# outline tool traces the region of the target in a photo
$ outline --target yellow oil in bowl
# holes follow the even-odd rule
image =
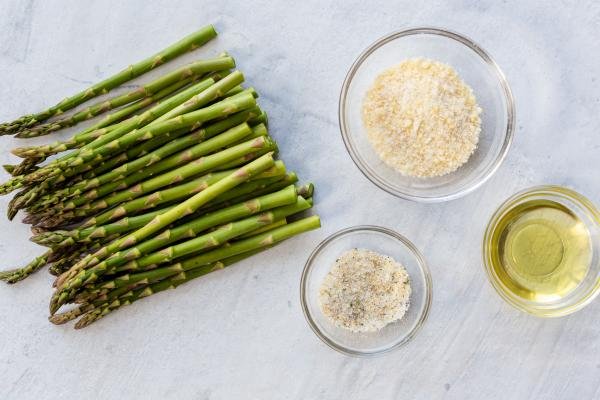
[[[564,187],[547,185],[533,187],[513,195],[502,204],[492,216],[485,232],[483,243],[483,259],[486,272],[492,286],[503,299],[520,310],[542,317],[560,317],[577,311],[589,304],[600,294],[600,211],[583,195]]]
[[[566,296],[574,290],[585,277],[590,266],[592,251],[590,233],[583,222],[567,208],[556,202],[545,200],[532,200],[520,204],[511,209],[500,218],[491,236],[491,249],[490,260],[493,271],[504,287],[519,297],[538,303],[554,302]]]

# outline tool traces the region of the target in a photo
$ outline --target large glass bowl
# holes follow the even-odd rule
[[[514,101],[508,83],[498,66],[482,48],[470,39],[456,33],[436,28],[416,28],[393,33],[377,41],[366,49],[351,66],[342,87],[339,103],[339,121],[343,140],[352,159],[365,176],[382,189],[401,198],[424,202],[446,201],[460,197],[479,187],[498,169],[508,150],[512,141],[515,119]],[[381,161],[369,142],[363,123],[361,113],[363,98],[378,74],[406,59],[417,57],[429,58],[451,65],[472,89],[482,110],[482,127],[478,147],[468,161],[456,171],[440,177],[418,178],[403,175]]]
[[[348,355],[359,356],[371,356],[378,355],[399,347],[414,337],[426,319],[430,308],[432,293],[431,277],[424,258],[411,242],[401,235],[389,229],[375,226],[359,226],[341,230],[321,242],[307,260],[301,279],[301,303],[306,318],[311,328],[321,340],[334,349]],[[354,248],[362,248],[371,250],[391,257],[404,266],[409,275],[412,289],[409,308],[402,319],[389,324],[377,332],[357,333],[335,326],[321,311],[319,300],[319,290],[324,278],[340,255],[344,252]]]
[[[534,187],[515,194],[504,202],[492,216],[486,230],[483,242],[483,260],[486,272],[493,287],[504,300],[518,309],[540,317],[560,317],[574,312],[584,307],[600,294],[600,211],[587,199],[578,193],[564,187],[547,185]],[[558,203],[567,209],[582,221],[590,236],[591,248],[591,259],[586,275],[578,285],[567,295],[552,301],[544,302],[538,302],[521,297],[511,291],[502,281],[493,267],[492,259],[497,240],[493,240],[499,234],[499,223],[506,214],[520,205],[535,200],[540,200]]]

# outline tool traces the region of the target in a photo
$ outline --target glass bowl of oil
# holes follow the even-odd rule
[[[600,292],[600,211],[585,197],[569,189],[557,186],[539,186],[517,193],[502,204],[492,217],[486,229],[483,246],[484,265],[492,285],[504,300],[520,310],[542,317],[559,317],[575,312],[590,303]]]

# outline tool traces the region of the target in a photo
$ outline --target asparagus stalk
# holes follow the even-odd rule
[[[105,167],[112,166],[112,171],[117,166],[129,160],[142,156],[154,147],[158,147],[187,134],[190,130],[184,129],[166,133],[150,141],[146,142],[139,146],[112,158],[102,165],[102,168],[96,168],[87,173],[63,179],[52,178],[36,185],[42,189],[42,194],[31,203],[26,205],[29,213],[41,213],[50,208],[51,206],[72,196],[81,194],[81,187],[91,180],[96,179],[97,176],[102,176],[101,172]],[[62,187],[62,183],[69,182],[70,186]]]
[[[92,142],[99,137],[125,124],[124,119],[128,119],[134,113],[153,104],[161,99],[174,93],[191,82],[193,78],[187,78],[173,84],[152,95],[108,115],[92,127],[85,130],[75,135],[71,138],[65,141],[57,141],[46,145],[23,147],[13,149],[12,153],[20,157],[27,158],[38,158],[42,161],[51,155],[59,153],[68,150],[81,147]]]
[[[195,179],[189,182],[122,203],[118,206],[103,213],[93,217],[87,221],[81,226],[102,225],[124,216],[139,212],[148,210],[162,204],[173,202],[188,198],[192,195],[206,188],[231,173],[231,170],[211,173]],[[264,175],[270,171],[268,170],[254,177],[247,183],[240,185],[240,187],[253,183],[256,181],[260,182],[264,181],[271,182],[278,180],[278,176],[274,177]],[[285,166],[280,173],[285,175]],[[273,166],[272,169],[277,169]]]
[[[183,262],[185,271],[186,268],[194,268],[198,266],[209,264],[225,258],[261,248],[271,246],[296,234],[320,227],[320,220],[318,216],[310,216],[270,231],[259,234],[252,237],[231,243],[229,246],[222,247],[209,251],[188,259]]]
[[[69,250],[58,256],[52,256],[48,258],[48,262],[52,263],[49,268],[49,272],[53,275],[58,276],[66,271],[74,264],[86,255],[96,251],[104,245],[118,238],[119,234],[114,234],[88,241],[84,243],[76,243],[73,239],[69,238],[64,241],[64,245],[62,244],[56,248],[52,248],[55,254],[57,249],[68,248]]]
[[[95,140],[79,149],[74,150],[71,154],[54,161],[32,173],[22,176],[17,176],[0,186],[0,194],[7,193],[17,185],[25,183],[31,184],[62,175],[62,179],[83,171],[86,166],[84,160],[88,161],[92,165],[108,158],[95,154],[93,150],[104,148],[105,153],[116,152],[123,147],[125,142],[130,145],[137,141],[151,139],[153,131],[142,130],[142,134],[137,129],[149,124],[159,116],[172,109],[213,84],[215,80],[208,78],[188,88],[151,108],[140,115],[131,118],[117,128],[99,137]],[[167,129],[163,124],[161,133],[191,126],[192,124],[171,129]],[[88,156],[84,159],[79,155],[83,154]]]
[[[73,242],[88,242],[118,234],[125,233],[143,226],[149,222],[156,216],[171,208],[171,206],[155,210],[139,215],[125,217],[109,224],[98,226],[92,226],[88,228],[77,228],[70,230],[61,230],[42,232],[36,234],[29,239],[36,244],[56,249],[68,245],[65,241],[70,238]]]
[[[164,88],[182,81],[189,80],[193,76],[211,71],[218,71],[225,70],[235,67],[232,57],[221,57],[215,59],[200,61],[184,66],[132,91],[95,104],[84,109],[68,117],[63,118],[47,123],[36,126],[28,130],[22,131],[15,136],[21,138],[45,135],[64,128],[72,126],[106,112],[119,107],[135,102],[140,99],[149,98]]]
[[[192,103],[199,107],[209,102],[214,99],[215,95],[222,91],[226,91],[228,88],[233,86],[236,82],[243,81],[243,76],[239,73],[234,72],[206,90],[194,90],[191,92],[184,92],[169,100],[167,104],[163,107],[158,107],[150,110],[141,116],[142,121],[138,124],[138,128],[144,125],[150,126],[164,120],[159,117],[166,112],[170,116],[177,117],[181,111],[187,108],[173,107],[175,104],[184,105]],[[193,94],[198,93],[190,99],[188,94]]]
[[[235,239],[245,239],[253,236],[257,234],[265,232],[282,226],[287,224],[287,218],[282,218],[269,224],[263,226],[247,233],[239,236]],[[309,207],[312,207],[312,203],[308,202],[309,201],[304,200]]]
[[[130,215],[136,212],[142,212],[156,207],[160,205],[191,197],[192,195],[200,192],[221,179],[228,175],[232,171],[225,171],[221,173],[209,173],[185,183],[162,190],[140,197],[127,201],[117,203],[119,205],[107,211],[92,218],[81,225],[87,227],[93,221],[94,225],[107,223],[113,221],[126,215]]]
[[[8,220],[12,220],[19,210],[20,208],[20,204],[24,202],[24,197],[26,197],[30,189],[26,188],[15,195],[8,204],[7,214]]]
[[[202,252],[220,245],[231,239],[272,223],[279,215],[291,214],[308,207],[308,203],[303,199],[304,204],[298,205],[284,206],[285,211],[277,209],[263,213],[229,224],[185,242],[166,248],[159,252],[150,254],[136,261],[131,261],[120,268],[118,266],[127,262],[128,256],[118,253],[103,262],[109,271],[117,271],[146,270],[148,266],[156,267],[156,264],[163,263],[194,253]],[[144,274],[133,274],[127,273],[91,286],[87,286],[88,289],[96,290],[111,289],[149,281],[162,279],[169,275],[170,270],[163,270],[159,276],[153,273],[154,269]],[[150,251],[155,246],[163,246],[166,238],[171,242],[179,240],[189,235],[193,237],[194,233],[190,234],[182,233],[183,236],[176,235],[177,231],[173,230],[170,237],[161,235],[163,240],[148,241],[130,250],[135,253],[127,253],[137,255],[139,251]]]
[[[53,250],[49,249],[42,255],[35,258],[29,264],[22,268],[6,271],[0,272],[0,279],[7,283],[12,284],[22,280],[26,278],[30,275],[34,273],[46,265],[48,261],[48,257],[53,253]]]
[[[111,296],[102,304],[83,305],[76,316],[71,319],[84,314],[82,318],[76,323],[75,328],[80,329],[85,327],[123,306],[128,305],[142,298],[147,297],[158,292],[173,288],[191,280],[230,265],[252,254],[256,254],[256,251],[251,251],[234,256],[209,264],[194,267],[194,259],[184,261],[165,268],[175,269],[179,268],[181,272],[174,274],[169,274],[167,278],[141,288],[132,290],[125,296]],[[312,217],[271,231],[271,236],[266,240],[273,240],[273,242],[279,242],[307,230],[318,228],[320,224],[318,217]],[[52,322],[59,323],[61,318],[58,318],[54,322],[51,317]],[[124,288],[114,289],[122,293]],[[287,232],[282,231],[287,228]]]
[[[238,113],[233,116],[202,129],[196,133],[173,142],[161,150],[159,146],[169,141],[171,137],[175,138],[186,133],[185,129],[164,134],[156,138],[146,142],[141,146],[120,154],[105,164],[113,165],[122,163],[124,160],[135,159],[135,157],[149,153],[152,148],[159,147],[159,153],[153,152],[151,161],[155,161],[167,154],[186,147],[198,141],[202,138],[209,138],[238,123],[242,123],[246,120],[250,123],[255,123],[260,120],[260,109],[256,108],[251,110]],[[113,180],[110,184],[99,188],[97,192],[108,193],[118,188],[116,175],[121,169],[102,175],[98,174],[105,168],[96,168],[97,174],[88,174],[82,177],[90,177],[73,185],[42,197],[34,206],[29,208],[29,212],[37,214],[64,199],[71,196],[80,195],[84,189],[90,189],[105,181]],[[38,215],[28,216],[23,222],[32,223],[54,214],[54,209],[44,213],[44,215]],[[262,123],[253,127],[253,133],[248,137],[255,137],[266,134],[266,129]],[[151,170],[146,173],[156,173],[156,170]],[[133,165],[129,165],[126,169],[133,169]],[[56,181],[52,184],[56,185]]]
[[[257,253],[258,252],[252,252],[230,258],[211,265],[212,268],[202,267],[172,276],[167,279],[147,285],[140,285],[133,287],[124,287],[108,291],[97,297],[68,311],[49,317],[49,321],[55,324],[63,324],[91,311],[104,306],[108,304],[112,304],[111,311],[116,310],[118,307],[113,301],[120,299],[119,306],[125,305],[124,301],[128,299],[132,302],[143,298],[155,293],[176,287],[190,280],[216,270],[220,269]],[[100,318],[93,318],[95,320]]]
[[[156,134],[162,134],[178,128],[192,128],[195,124],[219,117],[240,110],[246,110],[250,114],[254,112],[255,101],[251,95],[243,93],[225,101],[217,103],[212,106],[157,124],[154,130],[142,130],[141,136],[136,130],[128,136],[130,143],[142,136],[144,140]],[[69,157],[62,159],[26,176],[17,176],[0,186],[0,194],[4,194],[23,186],[24,181],[33,182],[44,180],[50,175],[62,175],[62,181],[66,179],[64,172],[60,163],[69,163],[74,157]],[[91,151],[99,146],[106,146],[113,150],[120,147],[119,136],[128,132],[135,125],[134,121],[101,137],[73,153],[76,154],[87,149]],[[142,124],[167,111],[191,96],[190,89],[179,94],[168,100],[166,107],[162,103],[136,118],[137,124]],[[240,111],[239,116],[246,115]],[[138,133],[135,138],[130,136]],[[181,125],[172,127],[172,120],[174,125]],[[69,177],[75,173],[69,173]],[[100,160],[105,159],[101,156]]]
[[[191,221],[177,227],[185,231],[191,230],[199,232],[221,224],[225,224],[267,210],[293,203],[296,199],[296,189],[292,186],[288,186],[282,190],[252,199],[245,202],[228,207],[206,215],[198,216]],[[52,247],[64,243],[68,238],[78,242],[93,240],[131,231],[146,224],[156,216],[176,206],[171,206],[163,209],[132,217],[126,217],[114,223],[69,231],[58,231],[43,233],[31,239],[36,243]]]
[[[276,191],[297,182],[298,178],[295,172],[289,172],[283,178],[270,182],[248,182],[248,184],[241,185],[219,196],[204,206],[202,210],[204,212],[209,212],[224,207],[242,202],[257,196]]]
[[[198,109],[222,97],[237,86],[244,82],[244,75],[239,71],[234,71],[209,88],[194,96],[185,102],[176,107],[170,111],[157,118],[155,122],[165,121]],[[251,93],[255,98],[258,97],[255,91],[245,90],[235,95],[236,96],[244,92]]]
[[[50,164],[33,173],[26,176],[26,182],[35,183],[61,173],[65,174],[69,168],[79,172],[74,168],[88,163],[93,164],[107,159],[107,157],[125,149],[136,142],[151,139],[154,131],[147,129],[149,124],[157,118],[215,83],[211,77],[192,86],[149,109],[140,115],[130,118],[126,124],[102,136],[80,149],[74,150],[74,155]],[[174,126],[169,129],[163,129],[158,133],[163,133],[173,130],[188,127],[193,124],[186,126]],[[71,173],[66,176],[74,175]]]
[[[142,157],[121,166],[108,173],[83,183],[86,190],[82,194],[70,192],[77,195],[82,199],[87,201],[102,197],[117,190],[121,190],[141,181],[146,178],[187,163],[217,150],[228,146],[250,135],[252,130],[247,123],[243,123],[209,139],[213,132],[202,129],[180,139],[172,142]],[[72,209],[85,203],[73,201],[64,205],[66,209]],[[76,185],[75,190],[79,189],[83,185]],[[178,150],[182,150],[174,155]]]
[[[86,191],[111,181],[109,185],[101,187],[97,191],[99,198],[101,193],[107,194],[116,189],[117,179],[123,174],[121,171],[135,170],[136,166],[144,162],[154,162],[170,154],[188,147],[203,139],[209,138],[246,121],[251,122],[256,121],[256,117],[261,111],[258,108],[238,113],[228,118],[201,129],[189,135],[174,141],[163,148],[159,147],[170,140],[169,136],[177,137],[182,133],[174,134],[181,131],[169,132],[142,144],[143,153],[152,155],[141,160],[134,158],[145,154],[133,154],[129,151],[116,157],[120,159],[109,164],[119,164],[127,160],[135,160],[123,166],[119,167],[103,174],[99,174],[83,180],[71,186],[57,191],[44,197],[38,206],[29,211],[36,213],[68,197],[77,196]],[[259,124],[253,128],[253,135],[257,132],[262,133],[267,131],[263,124]],[[156,174],[158,170],[152,169],[147,174]],[[154,153],[149,151],[158,146]],[[160,140],[155,144],[149,142]],[[102,170],[98,168],[98,173]]]
[[[130,118],[137,112],[152,105],[156,102],[172,95],[190,83],[196,83],[198,76],[194,76],[183,79],[159,91],[153,95],[130,105],[122,108],[107,116],[94,125],[83,131],[68,141],[62,142],[56,142],[46,147],[39,147],[40,153],[45,153],[49,155],[70,149],[81,147],[90,143],[94,140],[111,130],[118,128],[131,121]],[[74,157],[77,153],[71,153],[58,160]]]
[[[50,301],[50,313],[54,314],[64,303],[73,298],[77,291],[83,284],[92,283],[104,274],[105,270],[93,267],[117,251],[127,249],[186,215],[190,214],[200,207],[220,194],[229,190],[274,165],[273,154],[267,154],[241,168],[203,191],[193,196],[181,204],[154,218],[150,223],[88,256],[76,264],[70,269],[65,281],[58,286]]]
[[[111,281],[100,283],[101,288],[113,288],[129,283],[135,283],[131,278],[130,271],[142,271],[155,268],[159,264],[169,262],[175,259],[205,251],[210,248],[219,246],[232,239],[271,224],[278,220],[305,210],[312,206],[302,197],[297,197],[296,203],[278,208],[222,226],[218,229],[196,237],[197,231],[193,230],[189,233],[179,228],[174,228],[164,235],[151,239],[123,252],[116,253],[103,262],[106,268],[111,274],[126,271],[126,275],[120,275]],[[166,244],[178,241],[187,237],[193,238],[155,252]]]
[[[167,133],[143,143],[139,146],[132,148],[116,156],[94,168],[95,175],[89,176],[89,173],[84,175],[84,179],[89,179],[102,174],[127,161],[132,160],[136,157],[144,155],[150,151],[158,148],[171,140],[164,141],[163,136],[173,132],[167,132]],[[207,131],[207,137],[211,137],[215,135],[244,122],[248,122],[249,126],[255,126],[265,122],[263,117],[265,113],[258,107],[253,108],[239,112],[219,121],[213,123],[206,127]],[[215,132],[209,134],[212,129]]]
[[[318,228],[320,224],[319,217],[313,216],[281,227],[238,243],[236,249],[232,246],[210,252],[170,266],[158,269],[156,274],[165,268],[170,268],[166,278],[158,282],[139,289],[134,289],[132,293],[123,299],[117,299],[107,302],[100,306],[89,307],[84,316],[76,323],[75,328],[80,329],[85,327],[123,306],[158,292],[172,288],[195,278],[225,267],[239,260],[239,258],[229,261],[236,255],[243,255],[246,248],[258,249],[271,246],[288,238],[306,231]],[[221,261],[217,260],[210,263],[203,261],[225,253],[231,258],[226,258]],[[174,269],[180,269],[180,273],[173,274]],[[244,246],[239,245],[244,242]],[[209,257],[210,253],[214,254]]]
[[[11,134],[33,126],[50,118],[78,106],[88,100],[105,93],[118,86],[151,70],[176,57],[199,47],[207,42],[216,36],[216,32],[213,26],[209,25],[191,34],[150,57],[128,67],[122,71],[96,84],[77,94],[62,101],[46,110],[35,114],[23,116],[12,122],[0,125],[0,134]]]
[[[196,111],[176,117],[166,121],[162,121],[129,133],[103,146],[85,151],[81,151],[78,157],[68,161],[68,167],[72,167],[88,163],[96,163],[121,150],[126,149],[137,142],[147,140],[173,130],[184,128],[194,128],[203,123],[212,120],[225,117],[236,112],[254,107],[256,104],[254,97],[248,93],[244,93],[235,96]],[[62,169],[56,168],[52,174],[60,174]]]
[[[100,211],[114,206],[123,202],[132,200],[146,194],[151,193],[166,186],[191,178],[214,168],[222,162],[226,162],[261,148],[275,149],[276,147],[273,141],[267,137],[260,137],[210,155],[198,158],[181,167],[172,170],[132,186],[90,203],[85,204],[85,198],[81,197],[77,200],[69,202],[57,215],[50,216],[37,225],[46,228],[57,226],[74,219],[93,215]],[[150,202],[161,201],[162,194],[157,194],[155,199],[149,198]],[[202,182],[197,188],[202,189],[206,183]],[[89,226],[90,222],[82,224],[85,227]],[[220,135],[210,140],[219,139]],[[186,186],[186,191],[192,188]],[[211,140],[201,143],[207,144]],[[124,182],[130,182],[126,178]],[[170,191],[169,196],[174,195]]]
[[[232,180],[232,178],[236,178],[236,176],[239,180],[239,176],[238,176],[234,174],[231,174],[227,176],[228,180]],[[172,208],[167,211],[168,212],[173,212],[173,209],[179,209],[183,206],[180,205]],[[266,161],[267,163],[272,162],[272,158],[270,161],[268,158],[263,160],[263,165]],[[261,173],[254,173],[249,177],[251,178],[260,174]],[[240,172],[244,170],[243,168],[239,170]],[[246,167],[252,167],[252,165],[250,165]],[[261,167],[261,169],[264,169],[264,167]],[[214,188],[211,189],[214,191]]]
[[[56,142],[52,144],[37,147],[25,148],[20,148],[25,152],[29,152],[28,148],[32,150],[17,168],[13,169],[12,176],[26,175],[33,171],[33,168],[26,169],[21,167],[28,165],[37,164],[42,162],[49,156],[57,152],[73,148],[81,147],[85,143],[89,143],[95,140],[99,137],[108,133],[126,124],[129,121],[121,121],[110,125],[100,127],[89,131],[85,131],[74,136],[78,139],[72,139],[65,142]],[[59,162],[75,155],[72,152],[58,159]],[[15,152],[20,151],[18,147]],[[36,166],[35,170],[41,168]],[[80,145],[79,141],[83,142]]]
[[[215,171],[179,185],[160,190],[150,194],[120,203],[119,205],[79,223],[79,228],[87,228],[106,224],[128,215],[146,211],[160,205],[172,203],[183,200],[215,183],[236,169],[225,171]],[[281,180],[285,177],[285,166],[278,160],[274,166],[239,186],[245,192],[250,192],[256,188],[263,188]],[[71,223],[84,217],[90,211],[80,210],[62,211],[54,216],[49,216],[38,221],[35,228],[49,229]]]
[[[53,248],[46,251],[43,255],[36,257],[28,264],[24,267],[16,269],[0,272],[0,279],[10,284],[13,284],[26,278],[40,269],[49,263],[70,255],[65,251],[68,246],[72,246],[75,242],[70,238],[65,241],[65,245],[58,248]],[[116,235],[111,237],[104,238],[104,243],[111,240],[115,239]],[[103,243],[102,241],[95,243],[99,244]],[[72,249],[70,250],[73,252],[76,250]]]
[[[306,183],[306,184],[298,186],[296,188],[298,195],[303,197],[306,199],[312,198],[312,197],[314,193],[314,187],[313,183]]]
[[[11,175],[16,176],[25,175],[38,169],[37,165],[44,160],[39,157],[32,157],[24,160],[19,164],[15,166],[11,170]]]
[[[168,169],[167,167],[183,164],[214,151],[250,134],[252,130],[247,124],[243,123],[209,140],[202,142],[207,136],[216,132],[202,129],[172,142],[144,156],[118,167],[107,173],[93,179],[83,181],[67,189],[69,196],[74,195],[79,196],[67,203],[55,205],[55,209],[72,209],[80,206],[94,199],[103,197],[118,190],[122,190],[146,178]],[[157,165],[158,161],[180,150],[199,142],[199,144],[170,157],[164,162]],[[53,203],[57,203],[59,199],[55,198]],[[138,173],[131,175],[134,171]]]

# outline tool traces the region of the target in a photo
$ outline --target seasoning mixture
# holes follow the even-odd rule
[[[404,267],[389,256],[382,255],[372,251],[363,249],[351,249],[340,256],[324,279],[320,288],[319,298],[322,311],[336,326],[356,332],[371,332],[379,330],[388,324],[403,317],[409,306],[409,300],[411,292],[409,277]]]
[[[471,88],[461,80],[456,71],[447,64],[427,59],[416,58],[407,60],[379,74],[366,95],[363,104],[362,115],[368,138],[379,157],[387,164],[402,174],[422,178],[440,176],[453,172],[466,162],[476,149],[481,129],[480,109]]]

